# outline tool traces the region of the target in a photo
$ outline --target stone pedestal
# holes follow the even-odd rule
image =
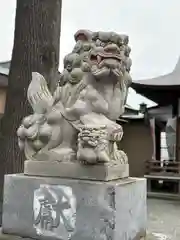
[[[48,176],[54,177],[58,177],[60,176],[64,178],[80,179],[87,180],[108,181],[118,179],[129,177],[129,164],[113,163],[94,165],[83,165],[77,162],[69,162],[47,161],[38,161],[26,160],[24,166],[24,174],[27,175],[33,176],[50,177]]]
[[[57,239],[66,240],[70,239],[75,240],[131,240],[138,240],[145,236],[146,230],[146,179],[129,178],[107,182],[69,179],[25,176],[22,174],[5,175],[3,215],[3,221],[2,228],[4,233],[17,235],[23,237],[52,240]]]

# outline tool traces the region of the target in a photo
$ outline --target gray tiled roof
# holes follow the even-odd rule
[[[11,62],[9,61],[5,61],[7,62],[0,62],[0,86],[3,87],[7,87],[8,85],[8,77],[9,73],[10,65]]]
[[[136,91],[136,89],[138,85],[143,85],[148,87],[149,86],[179,86],[180,84],[180,56],[175,67],[173,71],[170,73],[156,77],[150,79],[146,79],[133,81],[132,86]]]
[[[5,61],[7,62],[0,62],[0,74],[7,75],[8,76],[9,75],[10,63],[12,62],[8,61]]]
[[[9,73],[9,69],[7,68],[5,68],[0,66],[0,74],[7,75],[8,77]]]

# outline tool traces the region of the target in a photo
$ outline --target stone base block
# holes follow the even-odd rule
[[[115,240],[139,240],[146,235],[146,179],[140,179],[130,178],[119,180],[106,182],[98,181],[93,181],[77,180],[58,178],[36,177],[25,176],[20,174],[14,175],[5,175],[3,217],[2,229],[4,234],[12,234],[23,237],[50,240],[95,240],[106,240],[110,239]]]
[[[25,161],[24,170],[24,174],[27,175],[36,176],[57,177],[61,177],[79,179],[93,180],[106,181],[114,180],[116,179],[129,177],[129,164],[120,164],[122,163],[115,164],[111,164],[87,165],[83,165],[76,162],[68,162],[48,161]]]

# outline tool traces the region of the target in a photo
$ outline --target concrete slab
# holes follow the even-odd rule
[[[107,182],[78,180],[58,178],[36,177],[31,177],[18,174],[5,176],[3,216],[3,221],[2,228],[4,233],[13,234],[18,236],[39,239],[44,239],[53,240],[58,239],[64,240],[68,239],[77,240],[102,240],[106,239],[119,240],[139,240],[141,236],[145,236],[146,228],[146,180],[132,178],[121,180]]]

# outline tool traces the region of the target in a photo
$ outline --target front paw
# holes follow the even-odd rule
[[[84,165],[92,165],[97,163],[97,155],[93,149],[89,148],[84,148],[79,150],[78,149],[77,156],[78,161]]]

